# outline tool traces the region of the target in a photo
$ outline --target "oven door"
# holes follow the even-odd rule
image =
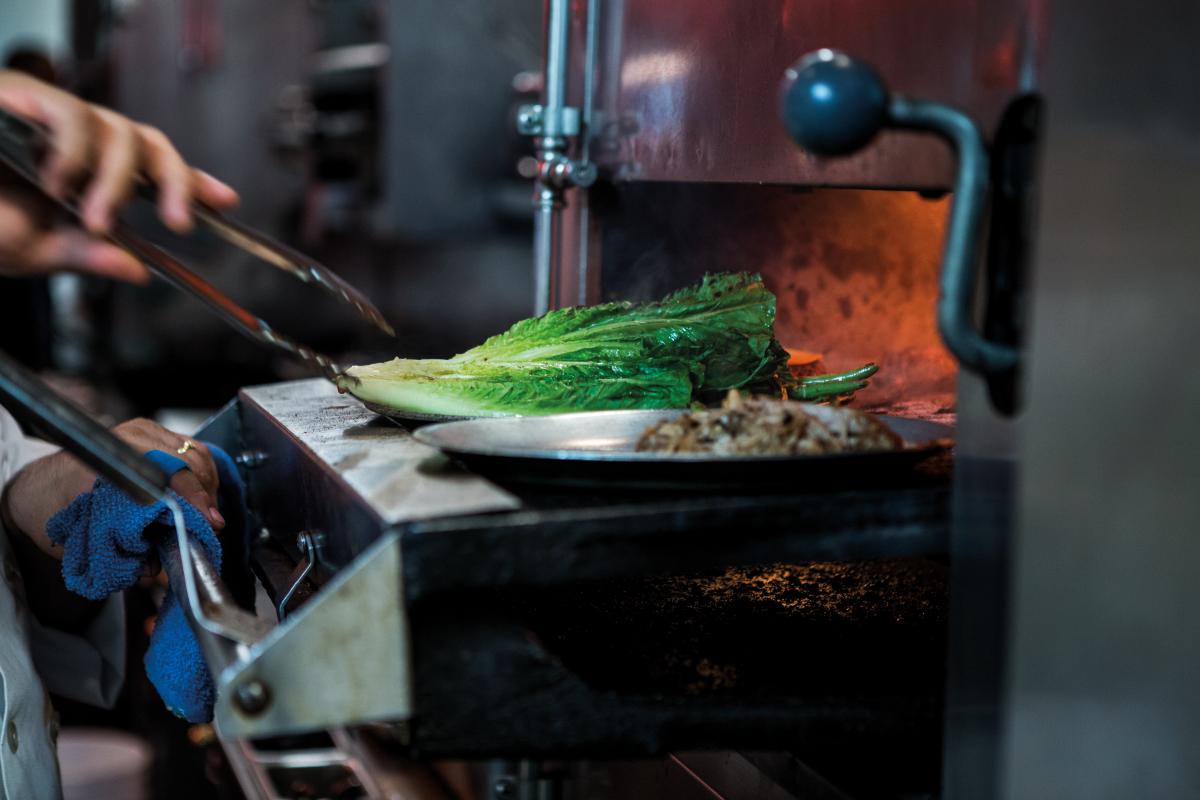
[[[1195,300],[1200,294],[1200,137],[1200,105],[1196,102],[1194,57],[1200,18],[1190,6],[1150,5],[1131,15],[1125,3],[1057,0],[1046,85],[1049,102],[1034,298],[1028,409],[1023,424],[1007,704],[1002,797],[1013,798],[1200,797],[1200,640],[1196,628],[1200,607],[1195,570],[1200,561],[1200,474],[1198,462],[1200,384],[1190,369],[1200,332]]]

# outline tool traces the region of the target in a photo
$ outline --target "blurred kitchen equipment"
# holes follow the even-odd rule
[[[57,744],[64,800],[92,800],[97,797],[109,800],[149,800],[147,781],[151,759],[151,749],[148,743],[121,731],[66,727],[59,733]]]

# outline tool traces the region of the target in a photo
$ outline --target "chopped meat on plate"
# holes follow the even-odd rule
[[[719,408],[688,412],[677,418],[656,423],[643,433],[637,444],[637,451],[671,453],[704,453],[720,455],[771,455],[824,454],[902,449],[904,441],[882,422],[868,413],[844,407],[819,405],[764,397],[744,397],[733,389]]]

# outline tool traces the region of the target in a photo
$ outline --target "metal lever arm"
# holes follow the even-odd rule
[[[780,112],[790,134],[803,147],[818,156],[848,155],[867,145],[884,127],[928,131],[946,138],[958,155],[958,170],[942,258],[937,320],[942,339],[964,368],[984,374],[1006,372],[1018,366],[1019,352],[1015,347],[985,339],[973,322],[979,246],[989,190],[988,156],[978,129],[967,115],[949,106],[890,95],[878,74],[868,66],[841,53],[826,49],[807,55],[786,71]]]

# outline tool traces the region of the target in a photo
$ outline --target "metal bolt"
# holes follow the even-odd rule
[[[260,451],[245,451],[235,455],[234,460],[237,465],[250,469],[256,468],[266,461],[268,457],[267,453]]]
[[[544,121],[544,108],[539,105],[527,105],[520,108],[517,115],[517,124],[518,132],[524,135],[537,136],[542,132]]]
[[[505,800],[516,796],[516,784],[513,778],[508,776],[498,779],[493,786],[493,795],[500,800]]]
[[[324,546],[326,541],[324,533],[317,531],[303,531],[297,535],[296,545],[297,549],[307,557],[319,561],[321,553],[320,552]]]
[[[271,698],[269,688],[260,680],[252,679],[238,686],[235,692],[235,701],[238,707],[247,715],[256,715],[262,712],[269,706]]]
[[[590,162],[581,162],[577,161],[573,163],[574,170],[573,171],[572,180],[578,187],[587,188],[594,184],[598,176],[598,171],[596,165]]]

